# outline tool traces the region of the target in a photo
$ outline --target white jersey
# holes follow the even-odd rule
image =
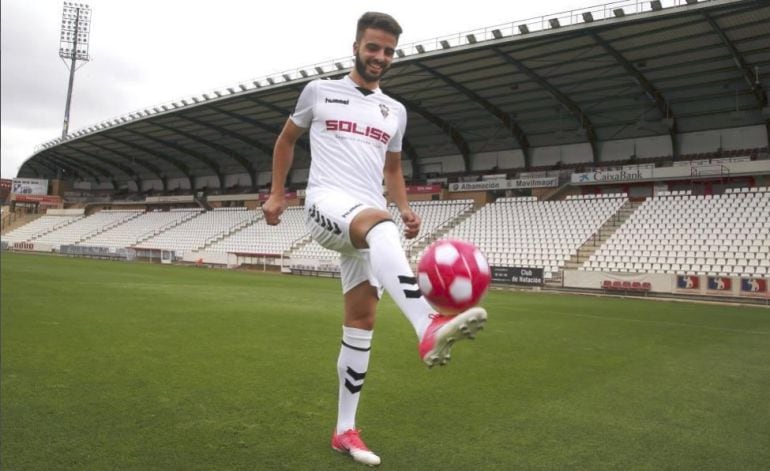
[[[310,128],[311,162],[307,190],[308,199],[320,195],[325,190],[341,191],[366,204],[383,209],[387,206],[382,190],[383,174],[386,152],[400,152],[407,121],[407,112],[402,104],[384,94],[379,88],[371,92],[360,90],[348,75],[338,80],[316,80],[308,83],[299,97],[295,111],[290,118],[297,125],[303,128]]]

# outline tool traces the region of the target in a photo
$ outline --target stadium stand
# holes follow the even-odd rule
[[[746,277],[759,275],[765,277],[770,269],[770,193],[767,187],[755,188],[729,189],[722,195],[693,195],[683,191],[665,192],[654,198],[647,199],[629,219],[582,266],[582,270],[636,273],[670,273],[677,274]]]
[[[304,212],[302,207],[289,207],[281,217],[281,224],[277,226],[269,226],[261,217],[253,223],[205,247],[206,251],[221,252],[232,252],[243,253],[281,255],[299,241],[307,237],[304,219]]]
[[[143,211],[137,210],[104,210],[96,213],[63,226],[36,238],[35,242],[49,243],[58,246],[70,244],[74,244],[100,233],[141,215]]]
[[[19,242],[32,241],[39,237],[82,219],[82,216],[66,216],[44,215],[36,219],[3,235],[3,240],[9,243]]]
[[[228,234],[236,231],[252,223],[260,217],[256,212],[247,210],[243,208],[218,208],[210,211],[197,210],[198,216],[192,218],[170,228],[136,245],[137,248],[172,250],[179,255],[202,248],[217,238],[224,237]]]
[[[447,233],[443,238],[457,238],[474,242],[486,255],[491,266],[543,268],[545,279],[551,279],[577,251],[587,241],[628,201],[627,195],[620,193],[615,195],[572,197],[566,200],[541,202],[534,197],[517,197],[501,198],[485,207]],[[419,259],[421,253],[413,255],[413,263]]]
[[[114,227],[78,243],[78,245],[97,247],[126,248],[132,246],[186,221],[198,215],[200,210],[154,211],[148,212],[119,226]]]

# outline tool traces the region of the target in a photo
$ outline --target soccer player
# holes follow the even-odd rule
[[[409,206],[401,165],[401,151],[407,118],[405,107],[382,92],[379,86],[380,79],[390,66],[402,29],[395,19],[385,13],[367,12],[359,19],[353,48],[355,67],[343,79],[311,81],[303,90],[274,147],[271,195],[263,206],[266,222],[271,225],[279,224],[281,214],[287,207],[284,183],[293,161],[295,143],[309,127],[311,146],[311,161],[305,203],[306,224],[313,238],[325,247],[339,252],[341,280],[344,300],[344,316],[341,348],[337,364],[339,386],[337,426],[333,433],[332,446],[335,450],[349,454],[357,461],[369,465],[380,465],[380,458],[365,445],[355,427],[355,416],[369,361],[377,303],[384,288],[417,331],[419,356],[429,367],[447,364],[454,341],[473,336],[485,323],[488,314],[478,306],[451,318],[437,313],[422,296],[401,244],[398,229],[387,209],[382,190],[383,179],[389,196],[397,206],[405,226],[405,238],[415,238],[419,232],[422,220]]]

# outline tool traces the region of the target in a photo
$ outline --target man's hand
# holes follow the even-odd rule
[[[421,220],[419,216],[410,209],[401,212],[401,218],[405,225],[404,234],[406,239],[411,239],[415,238],[418,234],[420,230],[421,224]]]
[[[268,225],[278,225],[281,221],[280,217],[285,210],[287,206],[285,195],[281,195],[273,193],[262,206],[262,209],[265,216],[265,220]]]

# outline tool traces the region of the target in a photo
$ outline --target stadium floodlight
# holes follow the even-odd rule
[[[613,14],[616,15],[614,16],[619,18],[625,16],[625,12],[624,12],[623,8],[618,8],[613,10]]]
[[[698,0],[686,0],[686,3],[689,5],[697,4],[698,2]]]
[[[478,41],[477,40],[474,34],[471,33],[466,35],[466,38],[469,44],[474,44]]]
[[[405,53],[403,50],[403,49],[400,48],[396,50],[396,55],[400,58],[406,57],[404,56],[406,55]]]
[[[257,80],[256,80],[252,82],[256,88],[261,88],[262,84]]]
[[[308,72],[305,70],[303,69],[299,71],[300,75],[304,78],[307,78],[308,76]]]
[[[222,97],[222,93],[220,91],[216,90],[215,89],[214,94],[218,97]]]
[[[583,12],[582,15],[584,22],[589,23],[595,21],[591,12]]]
[[[529,29],[527,25],[525,24],[520,24],[519,26],[518,24],[518,29],[521,34],[525,34],[529,33]]]
[[[316,72],[320,75],[324,74],[325,73],[322,67],[320,66],[316,66],[315,69]]]
[[[558,28],[561,26],[559,21],[558,18],[552,18],[548,20],[550,25],[552,29]]]
[[[234,88],[230,87],[227,88],[227,89],[230,94],[235,94],[236,92]]]
[[[661,0],[654,0],[652,1],[651,1],[650,5],[653,11],[658,11],[662,10],[662,5],[660,1]]]
[[[247,86],[243,84],[239,84],[239,88],[243,91],[247,91],[248,89],[248,87]]]
[[[441,39],[440,44],[443,49],[449,49],[450,47],[450,45],[448,41],[446,40],[442,40]]]
[[[415,47],[419,54],[420,53],[424,53],[425,51],[423,45],[419,44],[415,46]]]
[[[64,2],[62,13],[59,54],[69,70],[68,90],[66,100],[64,122],[63,120],[62,138],[68,134],[71,100],[74,81],[74,73],[79,67],[76,61],[82,61],[81,67],[90,60],[88,52],[91,15],[91,10],[90,6],[78,3]]]
[[[271,77],[269,77],[266,79],[269,85],[273,85],[275,84],[275,80]]]
[[[336,62],[335,65],[338,70],[342,70],[344,69],[344,65],[340,62]]]
[[[288,82],[292,80],[290,75],[287,73],[285,73],[281,75],[287,83]]]

